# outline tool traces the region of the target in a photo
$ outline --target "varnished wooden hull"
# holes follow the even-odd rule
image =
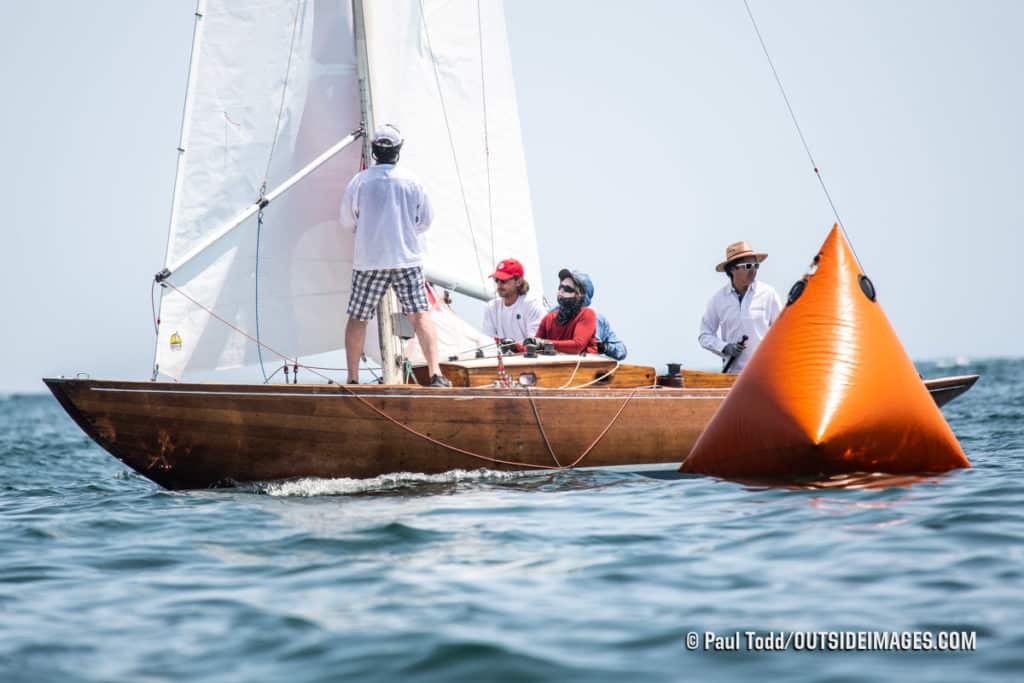
[[[683,460],[729,389],[665,388],[510,389],[478,388],[431,389],[412,386],[258,385],[46,379],[45,383],[80,427],[111,454],[156,483],[171,489],[202,488],[236,483],[305,477],[366,478],[394,472],[438,473],[458,469],[522,470],[573,465],[580,467],[664,464],[673,469]],[[972,385],[975,378],[953,378],[943,386],[947,400]]]
[[[397,472],[437,473],[457,469],[532,469],[572,464],[593,445],[576,466],[602,466],[681,462],[720,402],[725,391],[651,388],[560,390],[433,389],[407,386],[269,385],[235,385],[47,379],[47,385],[79,426],[105,449],[143,475],[170,489],[209,487],[239,482],[306,477],[368,477]]]

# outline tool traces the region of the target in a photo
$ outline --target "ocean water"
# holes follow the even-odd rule
[[[945,681],[1022,680],[1024,662],[1024,360],[921,364],[925,377],[980,372],[980,383],[943,410],[975,468],[919,480],[865,475],[790,487],[753,486],[702,477],[659,478],[642,474],[592,471],[546,474],[457,473],[435,477],[396,476],[367,481],[311,480],[215,491],[167,492],[128,470],[90,441],[47,394],[0,398],[0,681],[652,681],[750,679],[835,681],[912,680]]]

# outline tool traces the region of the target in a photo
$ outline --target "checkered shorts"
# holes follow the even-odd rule
[[[390,285],[395,288],[403,313],[408,314],[430,310],[421,266],[403,268],[376,270],[352,270],[352,287],[347,312],[348,316],[360,320],[370,320],[374,317],[378,303]]]

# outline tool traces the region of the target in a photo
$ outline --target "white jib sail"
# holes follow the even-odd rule
[[[501,3],[476,0],[375,1],[367,3],[367,35],[376,122],[395,122],[408,139],[400,162],[416,171],[434,200],[437,219],[428,234],[428,270],[488,289],[486,277],[497,259],[513,255],[526,265],[528,278],[541,279]],[[165,265],[170,265],[203,242],[260,197],[260,187],[272,190],[360,124],[351,0],[208,0],[202,10],[202,35],[194,51],[182,153]],[[251,218],[172,275],[162,297],[156,359],[161,373],[178,379],[190,371],[251,365],[259,360],[254,338],[292,358],[342,348],[351,275],[352,235],[340,229],[337,219],[341,193],[360,166],[360,144],[353,144],[266,208],[257,241],[257,218]],[[375,325],[371,325],[366,351],[376,350]],[[280,359],[264,348],[263,359],[275,367]]]

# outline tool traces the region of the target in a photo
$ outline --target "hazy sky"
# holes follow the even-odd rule
[[[590,272],[596,284],[595,305],[610,318],[630,349],[630,361],[658,365],[673,361],[708,370],[718,364],[695,340],[705,301],[725,280],[713,270],[728,243],[744,238],[770,254],[759,276],[784,294],[811,260],[834,221],[740,0],[598,2],[553,0],[505,0],[543,272],[530,278],[552,297],[556,271],[564,265]],[[1023,307],[1017,294],[1023,210],[1020,188],[1024,144],[1022,92],[1024,3],[1011,0],[910,1],[751,0],[752,9],[859,258],[879,290],[879,299],[913,359],[1022,355]],[[152,275],[162,267],[193,22],[193,0],[9,3],[0,32],[0,67],[5,97],[0,116],[5,161],[0,172],[8,212],[0,229],[8,262],[0,271],[6,321],[0,336],[2,391],[42,391],[41,376],[87,372],[96,377],[148,379],[154,342],[149,296]]]

